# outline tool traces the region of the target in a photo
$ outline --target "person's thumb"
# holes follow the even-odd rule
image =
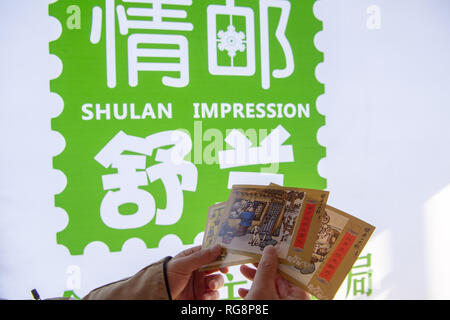
[[[184,270],[188,272],[192,272],[204,265],[215,261],[221,252],[221,248],[218,244],[214,246],[209,248],[205,248],[198,251],[188,256],[182,257],[184,258],[177,259],[177,263],[182,266]]]
[[[266,286],[271,289],[275,289],[275,281],[277,277],[278,260],[278,256],[277,251],[274,246],[266,246],[263,252],[262,257],[258,265],[256,274],[255,275],[254,283],[262,286]]]

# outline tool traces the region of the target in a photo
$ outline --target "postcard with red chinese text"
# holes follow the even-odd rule
[[[375,227],[365,222],[342,211],[327,205],[325,209],[325,213],[322,217],[319,231],[317,235],[313,253],[311,259],[300,264],[302,267],[295,266],[284,264],[279,264],[279,270],[282,276],[312,294],[319,299],[333,299],[333,298],[375,229]]]

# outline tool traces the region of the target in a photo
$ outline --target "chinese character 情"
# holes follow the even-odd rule
[[[185,87],[189,82],[188,42],[185,36],[169,33],[175,31],[193,31],[193,25],[183,20],[188,16],[184,9],[175,9],[174,6],[192,6],[192,0],[120,0],[122,4],[116,6],[116,0],[105,0],[105,12],[104,16],[101,8],[97,6],[93,8],[90,42],[96,45],[101,39],[103,15],[105,22],[106,62],[107,85],[111,88],[116,87],[116,15],[120,35],[127,36],[128,64],[128,84],[133,87],[138,85],[138,71],[149,71],[178,72],[180,77],[163,76],[162,82],[165,86],[176,87]],[[147,61],[155,58],[168,58],[166,62]],[[149,30],[158,30],[158,33],[145,33]],[[170,5],[170,8],[163,8],[163,5]],[[136,33],[136,30],[142,30],[142,33]],[[166,35],[164,31],[171,31]],[[126,9],[123,4],[128,4]],[[143,3],[147,7],[142,7]],[[177,61],[173,61],[174,57]]]

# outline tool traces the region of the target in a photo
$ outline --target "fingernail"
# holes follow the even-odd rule
[[[215,300],[219,299],[219,293],[218,291],[215,291],[211,292],[209,296],[209,300]]]
[[[281,296],[279,297],[283,299],[286,298],[288,295],[288,288],[286,283],[285,280],[280,277],[276,281],[277,286],[279,295]]]
[[[212,281],[210,284],[210,289],[213,290],[217,289],[218,288],[218,284],[217,281]]]
[[[211,291],[213,292],[209,292],[204,295],[204,299],[207,300],[215,300],[219,298],[219,293],[216,291]]]

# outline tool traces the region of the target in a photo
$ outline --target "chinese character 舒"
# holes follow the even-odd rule
[[[128,135],[121,131],[107,143],[105,147],[96,155],[95,160],[106,168],[112,167],[118,172],[102,176],[104,190],[108,190],[102,201],[100,208],[100,214],[103,221],[107,226],[117,229],[126,229],[142,227],[152,220],[156,213],[156,225],[170,225],[175,223],[181,218],[183,207],[183,191],[195,191],[197,184],[197,168],[190,162],[183,159],[190,152],[192,145],[190,137],[184,132],[171,130],[156,133],[144,138]],[[141,188],[160,179],[166,191],[167,197],[166,209],[156,209],[155,201],[151,193]],[[137,206],[136,212],[132,214],[121,214],[120,207],[130,202]],[[148,167],[147,158],[153,157],[156,163]],[[166,146],[172,146],[169,150]]]

